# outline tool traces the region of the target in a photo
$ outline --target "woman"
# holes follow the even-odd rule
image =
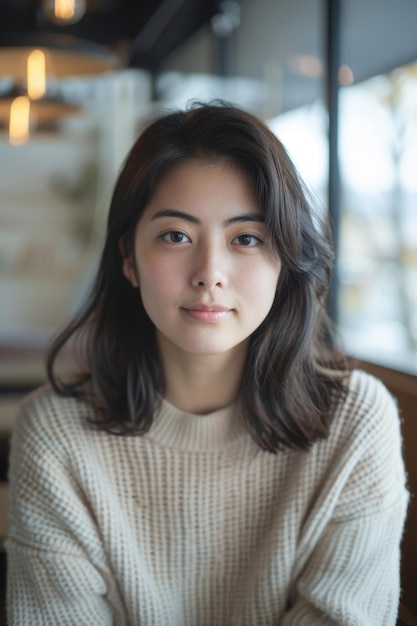
[[[296,172],[281,143],[258,119],[231,106],[210,104],[167,115],[151,123],[134,145],[116,184],[109,214],[106,242],[95,283],[85,307],[54,342],[47,362],[51,387],[37,391],[24,404],[14,430],[10,476],[11,514],[7,547],[9,559],[9,616],[12,624],[227,626],[288,624],[395,624],[399,595],[399,548],[407,502],[397,407],[381,383],[360,371],[349,372],[343,355],[332,348],[325,307],[332,257],[326,230],[312,211]],[[53,371],[57,355],[72,341],[83,360],[73,379],[60,380]]]

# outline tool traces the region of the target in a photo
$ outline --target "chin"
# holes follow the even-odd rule
[[[184,346],[182,346],[182,350],[186,352],[191,355],[200,356],[213,356],[225,354],[234,352],[241,344],[237,344],[225,345],[224,342],[220,345],[216,345],[216,342],[210,341],[212,342],[207,342]]]
[[[213,356],[223,354],[228,352],[229,350],[228,348],[224,348],[224,345],[221,349],[217,349],[214,345],[209,346],[195,347],[187,349],[182,349],[186,352],[191,355],[198,356]]]

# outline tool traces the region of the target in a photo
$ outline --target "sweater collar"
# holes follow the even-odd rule
[[[155,413],[152,426],[146,437],[163,446],[188,451],[212,451],[224,449],[239,443],[247,436],[247,432],[239,416],[238,403],[232,405],[205,415],[199,415],[186,412],[179,409],[170,403],[166,399],[162,399],[161,403]]]

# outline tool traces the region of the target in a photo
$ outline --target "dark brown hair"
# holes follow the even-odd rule
[[[109,212],[106,239],[96,278],[84,307],[53,342],[47,360],[48,377],[57,394],[82,398],[94,407],[94,424],[113,434],[143,434],[151,428],[154,410],[164,390],[164,377],[157,349],[154,326],[144,309],[138,292],[123,275],[119,240],[123,241],[126,256],[132,253],[136,226],[158,182],[176,168],[193,159],[226,160],[245,172],[252,185],[260,206],[264,210],[266,228],[282,266],[274,302],[268,316],[251,337],[241,385],[241,403],[244,420],[252,437],[263,449],[275,452],[286,447],[305,449],[318,439],[326,437],[335,404],[344,391],[345,365],[344,357],[331,346],[331,325],[326,312],[326,297],[331,276],[332,254],[328,229],[313,212],[311,203],[296,171],[283,146],[267,126],[250,114],[225,103],[198,104],[185,110],[166,114],[149,125],[134,144],[116,183]],[[58,354],[69,341],[75,339],[86,369],[70,381],[61,380],[54,374],[54,365]]]

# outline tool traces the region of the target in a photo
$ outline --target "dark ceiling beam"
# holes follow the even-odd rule
[[[63,27],[50,24],[43,14],[40,0],[0,0],[0,45],[5,45],[15,33],[16,37],[31,33],[65,34],[107,46],[113,51],[120,47],[127,52],[125,61],[128,66],[154,71],[167,56],[213,16],[216,11],[218,0],[87,0],[87,12],[78,23]]]
[[[138,34],[133,43],[129,65],[133,67],[143,67],[154,71],[158,69],[158,65],[172,52],[196,32],[200,27],[209,22],[217,10],[218,0],[206,0],[202,1],[188,0],[164,0],[160,8]]]

